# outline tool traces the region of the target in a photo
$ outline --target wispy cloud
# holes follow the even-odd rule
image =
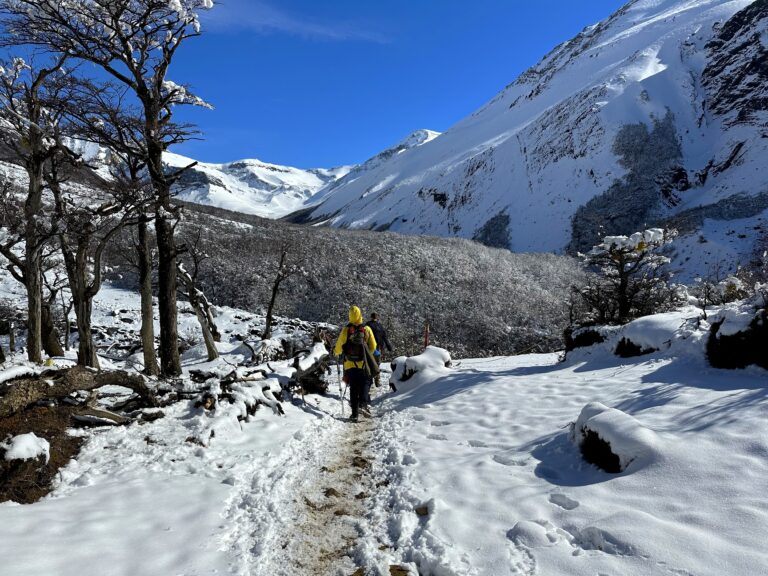
[[[348,21],[325,22],[292,14],[265,1],[259,0],[223,0],[215,2],[215,8],[202,14],[203,25],[212,32],[240,31],[247,30],[262,34],[273,33],[280,33],[327,41],[359,41],[379,43],[386,43],[390,40],[382,33]]]

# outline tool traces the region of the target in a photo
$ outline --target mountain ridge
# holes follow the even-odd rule
[[[415,131],[398,143],[358,165],[349,165],[330,168],[304,169],[274,164],[255,159],[246,159],[223,163],[205,163],[173,153],[166,153],[164,159],[167,166],[177,168],[191,166],[182,176],[173,189],[180,200],[222,208],[273,219],[280,218],[303,208],[308,204],[317,202],[316,197],[332,190],[335,184],[351,174],[359,174],[374,167],[384,160],[409,149],[423,144],[437,137],[440,133],[423,129]]]
[[[358,178],[340,179],[299,214],[299,220],[331,226],[470,238],[517,251],[573,251],[586,249],[606,234],[627,234],[650,225],[665,225],[681,214],[710,206],[709,217],[722,218],[722,228],[736,227],[736,238],[768,222],[760,201],[744,212],[715,209],[736,196],[759,197],[768,190],[768,178],[758,169],[768,150],[766,135],[768,38],[768,5],[767,1],[661,0],[634,0],[600,23],[586,28],[574,38],[559,45],[473,114],[454,125],[439,138],[390,158]],[[753,248],[750,242],[724,241],[719,233],[710,244],[709,266],[720,260],[742,262]],[[695,229],[678,241],[680,264],[691,258],[701,230]]]

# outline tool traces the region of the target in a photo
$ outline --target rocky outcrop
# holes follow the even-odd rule
[[[768,112],[768,0],[757,0],[736,14],[724,24],[714,39],[706,45],[709,61],[703,73],[702,82],[707,91],[707,109],[717,115],[727,117],[731,123],[744,123],[756,120],[760,113]]]

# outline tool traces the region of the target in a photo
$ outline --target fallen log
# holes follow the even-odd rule
[[[128,424],[132,419],[109,411],[85,406],[87,407],[76,408],[72,413],[72,418],[77,421],[83,424],[93,426],[116,426]]]
[[[123,371],[98,371],[78,366],[66,370],[45,372],[32,378],[24,377],[8,381],[0,387],[0,418],[8,417],[41,400],[63,398],[77,391],[89,391],[110,385],[128,388],[137,394],[147,406],[158,407],[159,403],[153,391],[149,389],[144,378],[138,374],[133,374]]]

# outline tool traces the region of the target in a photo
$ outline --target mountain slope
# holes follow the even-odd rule
[[[175,192],[181,200],[273,219],[282,217],[303,208],[307,203],[314,204],[333,191],[339,182],[353,180],[380,165],[396,155],[434,139],[439,133],[427,130],[418,130],[396,145],[380,153],[359,166],[344,166],[328,169],[302,169],[271,164],[252,159],[223,164],[195,163],[192,159],[170,153],[165,155],[165,162],[170,167],[179,168],[193,165],[182,177],[175,187]]]
[[[740,219],[727,225],[750,230],[762,225],[768,204],[768,175],[761,168],[767,151],[768,3],[764,0],[634,0],[602,23],[589,27],[572,40],[561,45],[482,108],[434,140],[391,157],[357,177],[341,179],[317,197],[305,219],[334,226],[472,238],[518,251],[584,249],[605,234],[625,233],[675,217],[685,224],[683,238],[697,237],[706,219]],[[749,252],[749,241],[728,249]]]
[[[307,170],[265,163],[258,160],[243,160],[225,164],[198,163],[185,172],[175,188],[175,193],[182,200],[270,218],[278,218],[299,208],[323,187],[349,172],[351,167]],[[192,165],[196,161],[176,154],[168,153],[163,157],[168,166],[178,168]]]

